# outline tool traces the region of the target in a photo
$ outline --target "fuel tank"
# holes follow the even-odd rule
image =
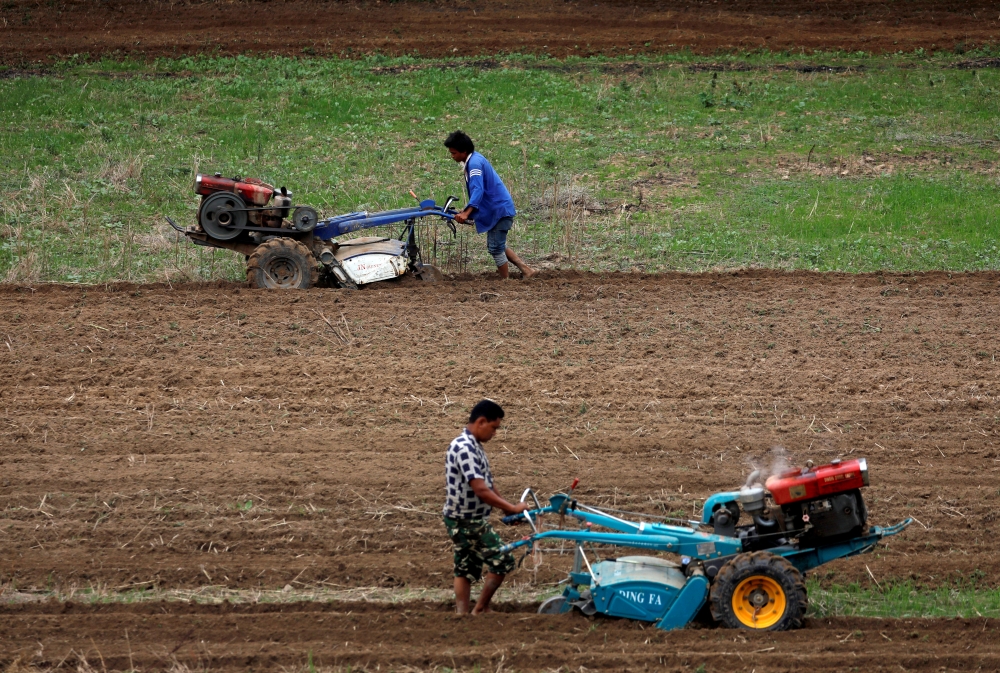
[[[869,484],[868,472],[866,459],[861,458],[845,461],[835,460],[829,464],[813,468],[797,468],[779,475],[775,475],[768,478],[765,485],[777,505],[785,505],[808,500],[812,500],[820,497],[859,489]]]
[[[195,192],[200,195],[205,196],[221,191],[239,194],[246,203],[256,206],[264,206],[269,202],[275,190],[272,186],[258,179],[250,178],[238,181],[232,178],[226,178],[218,174],[211,176],[198,174],[195,179]]]

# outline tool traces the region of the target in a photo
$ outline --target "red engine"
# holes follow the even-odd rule
[[[195,179],[195,192],[202,196],[198,212],[198,222],[205,233],[218,240],[232,240],[247,231],[251,238],[261,236],[252,228],[280,228],[306,232],[315,226],[317,218],[314,210],[307,208],[303,218],[293,218],[294,222],[287,221],[293,195],[283,187],[276,190],[273,186],[255,178],[224,178],[219,172],[212,176],[198,174]]]
[[[799,531],[804,539],[827,539],[860,534],[866,528],[867,512],[860,490],[869,484],[867,461],[863,458],[845,461],[835,460],[829,464],[816,467],[799,468],[767,478],[765,485],[780,513],[781,529],[788,532]]]
[[[718,494],[706,502],[705,508],[712,507],[711,514],[707,521],[713,525],[715,534],[742,539],[745,550],[767,549],[786,544],[793,540],[818,547],[864,534],[867,527],[867,510],[860,489],[869,485],[867,462],[863,457],[846,461],[836,460],[828,464],[816,467],[808,460],[805,467],[792,469],[769,477],[763,486],[759,481],[760,471],[755,470],[738,492]],[[741,510],[753,520],[751,524],[740,526]],[[733,500],[726,502],[722,499],[735,496]]]
[[[202,196],[208,196],[217,192],[226,192],[240,195],[246,203],[258,206],[263,206],[267,204],[275,192],[274,187],[258,179],[250,178],[239,180],[232,178],[225,178],[218,174],[210,177],[199,173],[195,179],[195,192]]]
[[[819,497],[858,489],[869,484],[868,477],[867,463],[864,458],[845,461],[836,460],[829,464],[814,469],[806,468],[797,468],[782,474],[769,477],[765,484],[775,503],[782,506],[801,501],[815,499]]]

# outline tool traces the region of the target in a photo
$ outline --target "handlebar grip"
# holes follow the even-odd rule
[[[518,514],[507,515],[501,519],[502,523],[509,525],[516,523],[520,520],[524,518],[523,513],[516,513]]]

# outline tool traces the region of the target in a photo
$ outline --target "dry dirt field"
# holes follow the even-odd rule
[[[994,42],[1000,37],[1000,4],[995,0],[898,0],[892,3],[851,0],[818,3],[811,0],[666,0],[659,2],[537,0],[516,2],[478,2],[474,0],[447,0],[432,2],[333,2],[324,0],[179,2],[174,0],[131,2],[96,0],[7,0],[0,5],[0,63],[19,65],[78,54],[102,55],[171,56],[195,53],[374,54],[441,56],[510,53],[548,53],[552,56],[673,52],[686,47],[701,55],[740,49],[812,49],[882,52],[943,49]]]
[[[488,447],[500,489],[513,498],[527,484],[549,493],[580,477],[580,499],[623,509],[688,517],[711,492],[740,484],[753,465],[768,465],[780,445],[793,461],[862,455],[870,460],[872,485],[866,492],[872,524],[890,524],[912,515],[919,521],[871,555],[830,564],[815,575],[824,583],[909,581],[929,589],[962,581],[998,585],[998,390],[995,335],[1000,327],[1000,274],[826,275],[758,271],[715,275],[594,275],[550,272],[532,283],[465,276],[434,286],[388,284],[359,291],[260,292],[229,284],[83,287],[0,287],[0,667],[6,671],[235,670],[560,670],[795,671],[998,670],[997,620],[815,619],[799,632],[766,635],[700,628],[664,634],[632,621],[536,616],[532,604],[500,603],[497,614],[461,621],[436,599],[451,583],[449,549],[440,520],[443,451],[475,400],[493,396],[509,411],[505,429]],[[765,1],[615,2],[108,2],[93,0],[8,0],[0,5],[1,64],[23,68],[74,54],[150,57],[203,53],[494,55],[500,52],[621,55],[690,49],[702,55],[737,49],[838,49],[881,52],[996,42],[1000,2]],[[88,605],[75,594],[241,591],[244,598],[286,587],[295,595],[411,596],[399,603],[352,601],[205,605],[157,601]],[[505,595],[513,597],[560,579],[570,558],[548,553],[537,572],[517,571]],[[33,601],[44,591],[70,600]]]
[[[5,611],[0,638],[20,640],[22,647],[10,651],[28,661],[86,661],[83,671],[184,669],[215,671],[260,670],[308,671],[309,655],[316,669],[417,671],[438,668],[492,671],[740,671],[996,671],[1000,666],[995,644],[996,620],[913,620],[835,619],[813,620],[805,630],[773,634],[753,634],[723,630],[692,629],[667,633],[634,622],[603,620],[595,622],[577,614],[549,617],[527,613],[496,613],[472,620],[458,618],[444,605],[402,604],[391,610],[372,604],[221,605],[203,606],[173,603],[84,607],[76,605],[34,605]]]
[[[970,577],[997,585],[998,416],[996,344],[1000,274],[829,275],[757,271],[714,275],[598,275],[552,272],[527,282],[465,276],[436,285],[383,284],[360,291],[265,292],[227,285],[0,288],[0,566],[5,592],[228,587],[248,590],[377,587],[387,591],[446,589],[451,582],[448,545],[440,520],[443,452],[471,405],[485,395],[499,400],[509,412],[504,429],[488,447],[500,490],[514,498],[526,484],[549,493],[580,477],[580,500],[628,509],[688,516],[709,493],[737,485],[780,444],[794,461],[865,455],[871,467],[870,522],[889,525],[911,515],[920,521],[872,555],[826,565],[817,576],[827,583],[907,580],[929,588]],[[637,624],[572,616],[543,620],[515,604],[481,622],[454,621],[441,603],[411,602],[396,607],[351,603],[221,607],[155,603],[96,607],[51,603],[0,606],[0,663],[23,658],[46,666],[101,655],[109,668],[126,669],[129,647],[139,669],[180,661],[213,669],[303,665],[310,651],[322,664],[451,666],[618,669],[640,666],[717,670],[839,670],[864,655],[865,669],[995,669],[1000,662],[989,640],[996,621],[815,620],[802,632],[750,637],[728,631],[653,633]],[[537,575],[518,570],[516,584],[559,580],[570,559],[549,554]]]

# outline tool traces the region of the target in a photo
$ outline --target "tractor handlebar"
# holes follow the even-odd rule
[[[535,504],[535,509],[506,516],[502,518],[502,522],[508,525],[512,525],[518,522],[522,519],[527,520],[535,529],[534,520],[539,515],[545,512],[545,508],[543,508],[538,498],[531,487],[527,487],[521,495],[520,502],[525,503],[529,495]],[[531,512],[537,512],[534,517],[530,516]],[[526,512],[529,516],[525,516]]]
[[[550,513],[565,515],[567,508],[576,509],[576,503],[571,496],[579,480],[575,479],[568,494],[558,493],[550,497],[550,504],[543,507],[534,492],[530,487],[525,490],[519,501],[524,502],[530,497],[534,502],[535,508],[524,512],[508,515],[501,519],[502,523],[510,526],[527,520],[534,528],[539,516]]]

